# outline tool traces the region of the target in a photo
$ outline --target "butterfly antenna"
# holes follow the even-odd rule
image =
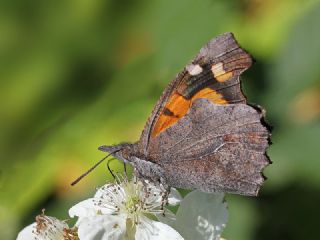
[[[111,155],[115,153],[116,152],[118,152],[116,151],[114,152],[113,152],[109,154],[105,157],[99,161],[93,166],[88,170],[80,176],[74,181],[70,184],[73,186],[78,183],[78,182],[92,171],[106,159]],[[108,167],[108,168],[110,172],[109,165]],[[114,176],[113,173],[112,175]]]

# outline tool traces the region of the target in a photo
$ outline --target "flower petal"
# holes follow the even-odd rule
[[[79,239],[84,240],[108,240],[110,239],[119,240],[124,238],[126,231],[126,227],[125,223],[126,221],[124,216],[101,215],[100,216],[95,216],[82,219],[82,220],[78,226],[78,233]]]
[[[140,224],[136,225],[136,230],[135,239],[144,240],[150,240],[148,239],[157,240],[183,240],[183,237],[174,229],[168,225],[167,225],[163,223],[151,220],[146,218],[142,218]]]
[[[174,226],[176,219],[176,217],[174,213],[168,209],[166,208],[164,208],[165,212],[164,216],[163,213],[155,214],[158,220],[161,222],[170,226]]]
[[[181,195],[180,194],[175,188],[171,188],[170,193],[168,197],[168,204],[171,205],[176,205],[180,203],[182,199]]]
[[[88,217],[96,215],[96,210],[94,204],[93,198],[88,198],[90,199],[87,199],[78,203],[69,209],[69,216],[72,218],[76,216],[80,218],[84,217]]]
[[[175,228],[180,232],[182,236],[188,239],[197,239],[216,240],[220,239],[221,234],[226,224],[228,217],[227,207],[224,201],[224,194],[222,193],[211,194],[198,191],[193,191],[187,195],[181,203],[176,215],[177,219],[175,223]]]
[[[33,223],[29,225],[20,231],[18,235],[16,240],[33,240],[35,239],[35,235],[33,231],[35,230],[37,225],[36,223]]]

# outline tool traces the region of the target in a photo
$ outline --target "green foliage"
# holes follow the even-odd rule
[[[98,146],[123,141],[136,141],[155,102],[166,85],[175,75],[208,40],[223,32],[233,31],[241,45],[256,57],[257,64],[244,74],[244,87],[250,101],[259,103],[267,109],[269,122],[274,126],[273,146],[269,149],[269,154],[274,163],[265,172],[269,178],[259,199],[229,196],[230,220],[224,235],[228,239],[285,239],[281,234],[267,235],[265,218],[261,209],[270,209],[276,218],[283,213],[265,199],[277,199],[287,187],[297,182],[304,183],[310,191],[306,196],[312,196],[312,192],[320,192],[319,178],[320,156],[319,140],[320,132],[319,118],[320,110],[320,27],[320,1],[270,0],[261,1],[247,0],[232,1],[212,0],[195,1],[189,0],[171,1],[167,0],[111,1],[96,0],[88,1],[5,1],[0,4],[0,105],[0,239],[14,239],[19,229],[30,222],[45,207],[49,215],[67,219],[67,209],[106,181],[112,179],[103,165],[73,188],[68,184],[105,154],[96,150]],[[281,229],[300,233],[289,235],[292,239],[302,239],[294,236],[316,237],[316,229],[291,228],[296,220],[288,216]],[[301,205],[297,207],[292,199],[287,199],[292,208],[306,208],[305,224],[314,224],[307,215],[318,207],[298,201]],[[111,165],[114,170],[122,172],[122,164],[115,161]],[[297,191],[293,190],[288,196],[305,197]]]

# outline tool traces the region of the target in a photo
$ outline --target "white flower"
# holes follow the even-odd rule
[[[201,192],[196,190],[186,195],[186,196],[180,204],[180,206],[176,214],[176,221],[172,222],[169,222],[162,218],[161,221],[165,221],[177,230],[183,237],[187,239],[208,240],[218,240],[222,239],[221,234],[226,225],[228,217],[227,205],[224,201],[224,193],[210,193],[212,194]]]
[[[30,225],[26,227],[18,234],[17,239],[18,240],[60,240],[69,239],[67,240],[77,239],[76,235],[68,226],[64,221],[61,221],[53,217],[47,216],[42,213],[43,214],[37,216],[36,218],[36,222],[35,222]]]
[[[125,178],[118,183],[112,184],[107,184],[98,189],[94,197],[83,201],[72,207],[69,211],[70,217],[78,216],[78,220],[76,224],[78,228],[78,235],[81,240],[106,239],[137,239],[141,240],[148,239],[183,239],[178,232],[166,224],[156,221],[156,216],[163,214],[165,210],[163,207],[163,192],[153,184],[147,182],[143,183],[134,179],[130,181]],[[180,196],[176,190],[172,189],[172,194],[169,195],[168,204],[176,204],[180,202]]]

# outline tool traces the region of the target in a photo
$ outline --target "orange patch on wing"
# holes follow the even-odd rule
[[[223,82],[229,79],[233,76],[233,73],[232,72],[228,72],[226,73],[216,77],[216,80],[220,82]]]
[[[163,131],[171,126],[175,123],[181,118],[186,115],[190,107],[192,102],[199,98],[203,98],[207,99],[216,104],[227,104],[227,102],[222,95],[213,90],[209,88],[204,88],[198,92],[190,99],[185,99],[181,94],[175,93],[171,96],[168,102],[165,106],[152,132],[152,137],[156,136]]]
[[[171,126],[175,123],[187,113],[189,109],[191,104],[191,100],[186,99],[181,95],[177,93],[174,93],[170,98],[168,102],[165,106],[166,107],[163,108],[168,110],[173,114],[167,115],[166,115],[164,110],[163,111],[159,117],[159,118],[152,132],[152,136],[154,137],[163,131],[167,128]]]
[[[210,88],[204,88],[198,92],[192,97],[192,101],[199,98],[203,98],[207,99],[216,104],[227,104],[228,102],[223,98],[222,94],[217,93],[216,91]]]

